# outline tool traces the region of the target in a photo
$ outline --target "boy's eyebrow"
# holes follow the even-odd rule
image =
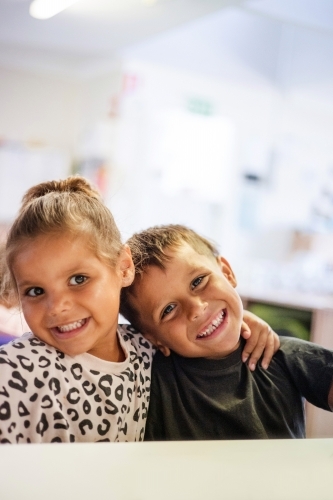
[[[154,323],[157,323],[156,318],[158,315],[158,319],[160,315],[159,310],[164,307],[164,306],[157,302],[153,299],[152,299],[150,300],[149,301],[148,306],[150,310],[150,314],[153,319]],[[130,292],[134,299],[135,300],[137,300],[140,304],[140,284],[139,287],[134,286],[134,287]],[[139,305],[135,306],[138,311],[142,310],[141,309]]]
[[[161,305],[158,303],[151,302],[151,314],[153,319],[155,323],[157,323],[156,319],[157,315],[159,320],[161,312],[165,306],[171,302],[172,302],[172,299],[167,300],[166,298],[165,303],[166,304]],[[193,265],[190,261],[188,262],[191,267],[191,269],[185,274],[185,278],[189,278],[190,279],[196,274],[199,272],[204,272],[205,270],[204,266],[202,265],[198,266],[194,264]]]
[[[150,313],[154,323],[158,323],[158,321],[160,318],[160,310],[162,310],[164,306],[157,303],[151,303],[151,311]]]

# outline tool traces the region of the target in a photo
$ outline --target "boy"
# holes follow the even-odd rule
[[[311,343],[292,338],[281,338],[281,346],[266,370],[259,366],[254,372],[240,359],[244,341],[239,337],[243,311],[241,300],[236,290],[236,278],[230,266],[209,241],[184,226],[171,225],[152,228],[132,236],[128,242],[137,272],[134,283],[128,288],[122,290],[121,313],[135,326],[146,334],[159,350],[153,362],[152,393],[145,438],[149,440],[305,438],[304,399],[328,411],[333,409],[333,352]]]

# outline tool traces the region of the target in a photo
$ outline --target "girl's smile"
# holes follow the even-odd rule
[[[53,327],[52,330],[54,334],[54,335],[59,336],[59,338],[65,339],[66,338],[70,338],[82,332],[83,329],[87,324],[90,318],[87,318],[80,320],[61,326]]]

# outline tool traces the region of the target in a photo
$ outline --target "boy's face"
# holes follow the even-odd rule
[[[150,266],[136,282],[131,299],[133,305],[140,313],[140,322],[145,336],[155,344],[166,355],[172,350],[181,355],[188,357],[220,358],[226,356],[237,348],[239,341],[243,310],[241,300],[235,289],[236,281],[233,273],[228,263],[221,257],[217,259],[199,254],[188,244],[184,243],[179,247],[171,249],[166,253],[171,259],[165,265],[165,270],[155,266]]]

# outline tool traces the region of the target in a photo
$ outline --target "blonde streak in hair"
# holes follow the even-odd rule
[[[98,191],[88,180],[83,177],[78,175],[74,175],[61,180],[54,180],[41,183],[30,188],[25,194],[22,199],[21,210],[34,199],[40,198],[50,193],[80,192],[93,198],[102,199]]]
[[[57,190],[56,187],[56,181],[47,181],[49,182],[44,182],[37,185],[31,187],[24,195],[22,199],[20,212],[31,202],[36,199],[41,198],[48,194],[49,193]]]
[[[77,223],[86,235],[91,236],[88,240],[89,247],[94,251],[107,263],[113,266],[115,265],[123,247],[119,230],[110,211],[97,193],[97,196],[83,196],[81,201],[84,203],[83,210],[75,210],[72,214],[72,220],[73,224],[71,228],[75,233]],[[79,193],[71,193],[73,197],[81,198]],[[80,207],[80,203],[75,203],[74,207]],[[84,211],[84,218],[81,216]]]
[[[15,280],[11,270],[11,266],[10,264],[11,258],[11,254],[13,254],[17,245],[12,244],[10,249],[8,249],[8,242],[4,252],[1,259],[1,268],[0,291],[0,295],[3,300],[11,302],[15,296],[17,300],[18,293]]]
[[[8,295],[8,280],[7,273],[6,258],[5,247],[5,243],[2,243],[0,247],[0,296],[2,300],[6,301],[6,299]]]
[[[76,192],[80,192],[92,198],[102,201],[101,195],[95,186],[94,186],[85,178],[79,175],[73,175],[64,180],[64,189],[70,191]]]

